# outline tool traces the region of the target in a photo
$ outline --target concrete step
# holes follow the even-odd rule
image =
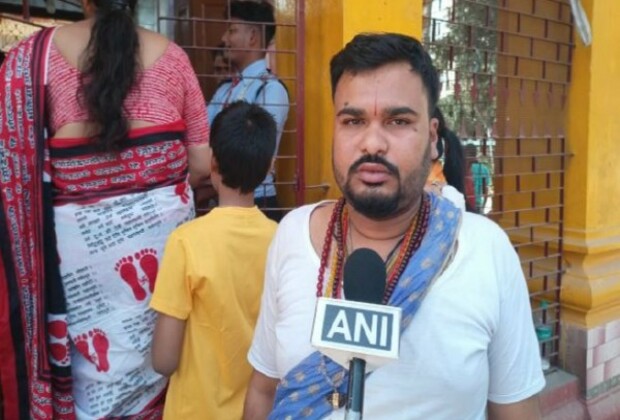
[[[555,369],[545,375],[547,383],[540,395],[540,407],[544,420],[620,420],[620,386],[616,387],[606,394],[599,397],[588,400],[582,398],[577,377],[559,369]]]
[[[580,397],[579,382],[576,376],[557,368],[552,368],[552,370],[545,375],[546,385],[540,395],[540,408],[544,420],[591,420],[584,404]]]
[[[586,403],[586,408],[589,415],[588,420],[620,420],[620,387],[616,387],[614,390],[600,397],[589,400]]]

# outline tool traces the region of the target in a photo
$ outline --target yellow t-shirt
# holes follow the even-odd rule
[[[241,419],[244,400],[252,369],[246,360],[259,310],[267,251],[277,225],[256,208],[225,207],[213,209],[210,213],[181,226],[172,233],[167,242],[150,307],[159,312],[187,322],[178,370],[171,376],[164,413],[164,419]]]

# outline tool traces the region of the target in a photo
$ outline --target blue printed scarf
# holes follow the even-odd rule
[[[462,214],[450,201],[430,193],[430,213],[427,231],[419,249],[413,254],[398,283],[388,303],[388,305],[402,307],[401,334],[408,327],[433,281],[440,275],[449,262],[454,251]],[[330,414],[333,409],[328,397],[334,390],[326,379],[326,375],[332,379],[332,384],[341,383],[337,390],[341,395],[345,395],[348,381],[348,373],[336,362],[316,351],[307,357],[292,369],[281,381],[277,388],[273,410],[269,416],[269,420],[294,419],[321,419]]]

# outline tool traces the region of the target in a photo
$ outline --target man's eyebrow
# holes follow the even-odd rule
[[[419,113],[415,111],[411,108],[406,106],[401,106],[399,107],[393,107],[387,108],[384,112],[385,115],[389,116],[393,116],[405,114],[411,114],[415,116],[419,116]]]
[[[338,112],[336,116],[349,115],[347,116],[360,117],[364,115],[365,115],[365,111],[360,108],[350,107],[344,107]]]

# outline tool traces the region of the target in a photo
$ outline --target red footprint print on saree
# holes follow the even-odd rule
[[[146,293],[140,283],[138,272],[134,264],[134,260],[132,256],[122,257],[116,264],[115,269],[119,274],[122,280],[131,287],[133,293],[136,300],[141,301],[146,298]]]
[[[183,204],[187,204],[189,202],[189,198],[188,185],[185,181],[181,183],[177,184],[175,188],[175,193],[180,199]]]
[[[153,249],[144,249],[134,255],[139,262],[140,267],[146,276],[147,277],[149,290],[152,293],[154,290],[155,281],[157,276],[158,269],[158,265],[157,252]]]
[[[69,356],[68,333],[66,321],[60,320],[55,320],[48,322],[48,332],[50,336],[50,351],[52,358],[52,363],[53,363],[59,366],[69,366]]]
[[[94,364],[98,372],[107,372],[109,369],[108,354],[109,346],[109,342],[106,335],[102,330],[95,328],[86,333],[77,336],[75,340],[75,347],[87,360]]]

